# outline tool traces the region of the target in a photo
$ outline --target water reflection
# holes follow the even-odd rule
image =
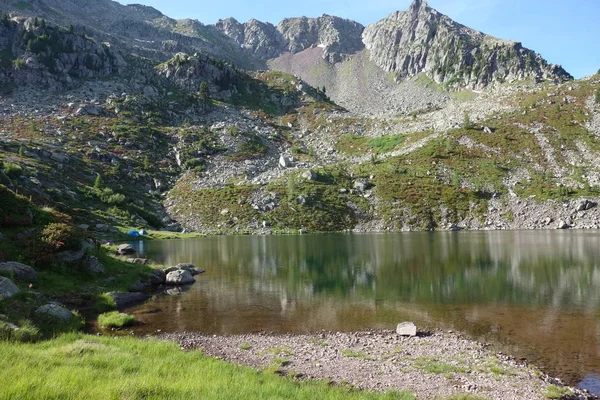
[[[600,232],[556,231],[529,231],[525,232],[481,232],[393,234],[224,237],[142,243],[145,255],[161,264],[192,262],[207,271],[189,291],[173,297],[162,297],[133,310],[139,319],[165,331],[196,330],[211,333],[238,333],[252,331],[300,332],[392,327],[401,320],[409,319],[428,326],[465,330],[480,338],[515,347],[511,350],[547,366],[550,373],[558,373],[572,381],[588,374],[600,373],[600,325],[597,319],[600,303],[600,272],[596,261],[600,259]],[[151,308],[162,312],[145,313]]]

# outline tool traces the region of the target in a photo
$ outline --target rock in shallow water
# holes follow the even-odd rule
[[[195,280],[190,272],[186,270],[175,270],[177,271],[172,271],[167,274],[165,283],[168,285],[175,285],[173,286],[191,284],[195,282]]]

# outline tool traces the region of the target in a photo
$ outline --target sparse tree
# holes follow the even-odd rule
[[[100,190],[104,189],[105,188],[105,184],[103,179],[100,173],[97,173],[97,176],[94,183],[94,188]]]
[[[3,12],[1,15],[0,20],[0,24],[3,25],[7,25],[9,19],[7,14]]]
[[[199,95],[200,99],[205,105],[209,103],[210,99],[210,90],[207,82],[202,82],[199,87]]]
[[[595,93],[595,100],[596,104],[600,104],[600,89],[597,89]]]
[[[74,27],[71,23],[67,28],[67,33],[74,33]]]
[[[474,125],[470,118],[469,114],[466,112],[465,111],[463,118],[463,123],[462,125],[463,129],[469,130],[474,128]]]
[[[33,21],[33,25],[34,27],[38,27],[39,25],[39,21],[37,17],[34,17]]]

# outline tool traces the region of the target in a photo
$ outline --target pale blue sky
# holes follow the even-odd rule
[[[600,69],[600,0],[561,1],[557,0],[428,0],[429,5],[463,24],[500,38],[520,41],[527,47],[539,52],[550,62],[560,64],[569,72],[577,78],[592,74]],[[152,6],[173,18],[194,18],[208,25],[231,16],[242,22],[254,18],[275,24],[286,17],[306,16],[311,17],[327,14],[355,20],[365,25],[378,21],[396,10],[405,10],[410,5],[411,0],[258,0],[251,1],[245,0],[198,1],[186,0],[118,0],[122,3],[140,3]]]

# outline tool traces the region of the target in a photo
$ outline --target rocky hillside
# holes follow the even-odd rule
[[[573,78],[559,66],[549,64],[538,54],[525,48],[519,43],[498,39],[456,23],[448,17],[431,8],[422,0],[414,0],[409,9],[403,12],[397,12],[365,29],[363,39],[373,61],[385,71],[394,73],[400,80],[424,72],[437,82],[453,87],[463,87],[480,88],[496,83],[512,82],[527,79],[546,81],[563,82]]]
[[[7,19],[6,15],[0,22],[0,84],[7,90],[12,87],[24,84],[40,86],[51,89],[60,89],[77,78],[96,79],[124,72],[127,65],[122,55],[107,43],[98,43],[91,38],[74,32],[72,28],[64,28],[51,25],[41,18],[32,18],[16,20]]]
[[[520,50],[504,65],[484,56],[489,76],[472,73],[455,81],[428,68],[439,54],[455,71],[486,48],[493,53],[502,54],[502,45],[516,47],[457,25],[419,1],[408,12],[394,14],[398,24],[388,21],[364,29],[359,24],[329,16],[285,20],[276,27],[256,21],[240,24],[234,20],[221,21],[213,28],[195,21],[174,21],[147,7],[123,6],[102,0],[88,4],[100,13],[89,28],[51,23],[78,15],[72,3],[41,0],[30,7],[8,9],[11,15],[0,17],[0,182],[6,189],[27,196],[40,207],[46,206],[71,215],[74,223],[107,229],[109,226],[184,229],[207,233],[600,227],[600,77],[562,83],[538,57],[530,69],[517,67],[520,55],[534,53]],[[407,34],[419,43],[430,44],[421,58],[416,42],[408,41],[415,57],[407,58],[407,70],[388,73],[373,47],[382,43],[399,54],[407,49],[383,38],[398,28],[398,38]],[[221,59],[208,50],[227,42],[235,54],[270,64],[271,70],[245,71],[233,59]],[[117,37],[99,28],[133,21],[128,36]],[[136,48],[133,40],[147,27],[152,39]],[[458,87],[495,82],[492,88],[477,92]],[[174,52],[203,42],[203,51]],[[444,36],[454,44],[441,53]],[[102,6],[123,15],[102,15]],[[17,7],[10,0],[0,0],[4,7]],[[538,72],[548,80],[537,83]],[[396,83],[395,72],[404,77]]]

